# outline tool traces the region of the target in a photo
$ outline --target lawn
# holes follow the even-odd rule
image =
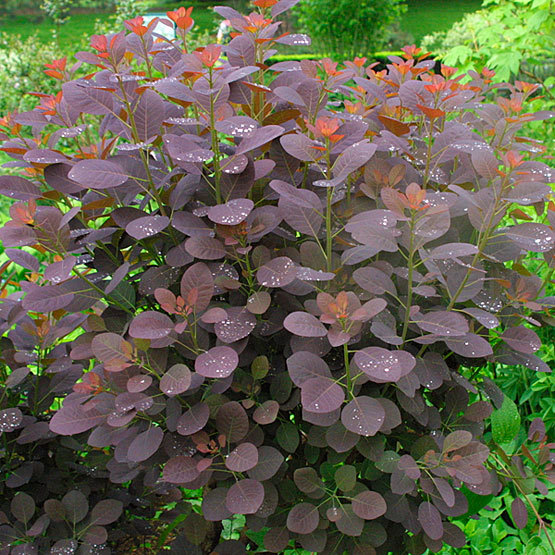
[[[417,42],[425,35],[437,30],[446,30],[466,13],[477,10],[481,5],[481,0],[453,0],[449,2],[442,0],[407,0],[408,10],[401,22],[402,30],[410,33]],[[73,14],[67,23],[61,27],[59,37],[60,45],[64,51],[78,37],[94,35],[96,21],[104,21],[110,16],[109,12],[96,14]],[[51,22],[45,19],[36,23],[23,16],[9,19],[0,19],[0,33],[18,34],[25,38],[36,32],[40,41],[45,42],[51,40],[54,27]],[[194,7],[193,15],[198,31],[216,30],[216,22],[220,20],[205,4]],[[191,5],[187,2],[175,2],[174,8],[182,4]]]
[[[72,15],[66,23],[60,27],[59,38],[59,44],[64,51],[73,49],[66,47],[74,42],[95,33],[96,22],[103,23],[110,17],[110,13],[78,13]],[[24,16],[17,16],[12,18],[0,18],[0,33],[19,34],[24,40],[36,32],[40,42],[44,43],[50,41],[55,27],[49,19],[43,19],[39,22],[33,22]],[[215,23],[215,15],[207,6],[196,6],[193,11],[193,17],[198,31],[211,30],[216,32]],[[184,4],[191,5],[186,2],[176,2],[174,7]]]
[[[476,11],[481,7],[482,0],[405,0],[409,8],[401,20],[401,29],[413,35],[416,44],[426,35],[436,31],[446,31],[457,21],[461,19],[465,13]]]

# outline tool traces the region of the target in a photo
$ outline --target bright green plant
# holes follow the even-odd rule
[[[462,71],[486,65],[496,72],[499,81],[507,80],[522,73],[532,80],[537,81],[546,77],[546,62],[553,59],[555,53],[553,38],[555,20],[553,3],[549,0],[484,0],[483,9],[473,14],[468,14],[448,32],[434,35],[425,39],[424,44],[427,48],[431,46],[443,57],[445,63],[459,66]]]
[[[401,0],[304,0],[295,9],[299,28],[311,35],[317,46],[328,54],[335,54],[343,59],[366,54],[383,48],[387,42],[388,28],[400,18],[406,7]]]

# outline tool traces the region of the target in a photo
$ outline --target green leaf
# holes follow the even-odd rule
[[[463,521],[469,520],[467,519],[476,514],[488,504],[493,498],[493,494],[487,495],[479,495],[467,489],[465,485],[460,489],[465,496],[468,502],[468,511],[463,516],[457,517]]]
[[[493,412],[491,416],[492,434],[493,439],[496,443],[501,444],[507,443],[513,440],[519,432],[521,420],[516,404],[509,398],[505,396],[501,407]]]
[[[345,492],[349,491],[353,489],[356,483],[357,472],[355,467],[351,465],[345,465],[338,468],[335,473],[335,481],[338,488]]]
[[[276,438],[279,445],[286,451],[290,453],[295,452],[299,444],[300,440],[299,433],[296,426],[290,422],[284,422],[278,427],[276,434]]]

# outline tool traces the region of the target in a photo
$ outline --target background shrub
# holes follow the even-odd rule
[[[420,50],[409,46],[380,72],[358,58],[340,67],[329,59],[264,65],[277,44],[307,44],[307,37],[280,33],[273,20],[295,2],[256,0],[254,12],[245,17],[228,7],[216,8],[238,32],[226,48],[211,44],[192,52],[187,45],[192,15],[184,9],[167,14],[179,25],[179,42],[158,42],[140,18],[125,22],[125,31],[92,38],[91,49],[76,54],[87,67],[87,78],[76,78],[76,69],[51,61],[62,91],[42,97],[37,108],[5,118],[3,148],[23,174],[0,176],[0,192],[16,201],[0,234],[11,264],[25,270],[22,281],[5,285],[0,314],[4,384],[0,413],[7,480],[30,476],[19,446],[29,437],[41,470],[41,458],[69,447],[79,458],[64,468],[73,473],[48,503],[36,488],[4,496],[3,546],[31,544],[43,550],[65,534],[63,548],[89,550],[93,540],[116,541],[117,530],[89,537],[98,494],[112,499],[114,522],[125,506],[128,517],[154,514],[161,501],[171,504],[177,552],[245,553],[247,546],[280,553],[292,546],[319,553],[415,553],[465,545],[465,535],[454,519],[465,520],[510,491],[514,495],[507,509],[516,529],[547,530],[535,503],[549,492],[544,481],[552,479],[552,457],[543,420],[536,418],[523,436],[518,408],[481,370],[486,363],[521,364],[542,373],[550,369],[536,354],[542,344],[537,332],[554,304],[542,281],[525,269],[533,262],[536,271],[552,267],[555,238],[549,167],[535,160],[544,151],[519,133],[526,121],[550,117],[547,113],[523,114],[519,108],[536,89],[525,82],[494,87],[489,72],[470,74],[466,85],[453,77],[457,69],[443,65],[438,76]],[[48,513],[60,503],[79,526],[61,530]],[[102,480],[91,485],[90,464]],[[201,502],[186,492],[202,489]],[[494,89],[506,94],[491,100]],[[57,447],[40,450],[48,440]]]
[[[295,15],[298,19],[298,25],[312,37],[317,47],[328,55],[335,54],[341,59],[351,59],[357,56],[363,56],[384,48],[390,33],[389,27],[398,21],[401,15],[406,9],[406,5],[400,0],[303,0],[295,8]]]

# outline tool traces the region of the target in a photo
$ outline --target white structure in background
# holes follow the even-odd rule
[[[161,12],[159,13],[151,13],[143,15],[144,25],[148,26],[153,19],[157,17],[164,20],[166,22],[159,21],[155,27],[154,32],[168,39],[172,40],[176,38],[176,27],[174,22],[168,19],[167,15]]]

